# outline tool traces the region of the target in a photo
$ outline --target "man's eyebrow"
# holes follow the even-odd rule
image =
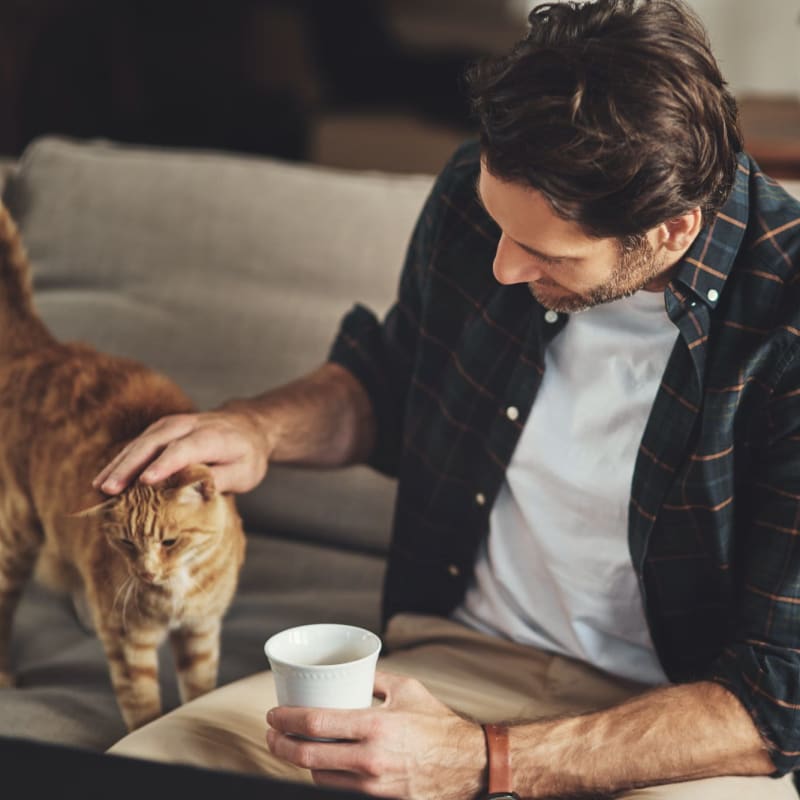
[[[580,260],[578,258],[569,256],[554,256],[543,253],[520,242],[509,236],[508,238],[512,241],[519,247],[530,254],[544,261],[556,263],[561,262],[572,262]],[[475,179],[474,187],[475,197],[478,204],[488,216],[494,220],[491,214],[486,207],[481,194],[479,185],[480,175]]]

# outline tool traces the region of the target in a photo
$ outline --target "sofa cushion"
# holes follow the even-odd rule
[[[19,225],[33,263],[36,305],[56,337],[84,340],[109,352],[136,358],[174,378],[202,409],[231,397],[256,394],[315,368],[324,360],[342,315],[358,300],[383,313],[392,300],[410,231],[432,183],[431,176],[349,172],[263,158],[71,141],[50,136],[30,144],[7,183],[4,198]],[[259,530],[275,528],[317,541],[329,540],[369,550],[384,550],[389,532],[394,483],[361,466],[330,473],[275,467],[262,485],[240,502],[248,525]]]

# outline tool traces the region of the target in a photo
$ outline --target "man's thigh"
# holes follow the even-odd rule
[[[418,678],[435,695],[454,710],[477,720],[529,719],[566,713],[579,713],[621,702],[648,688],[629,681],[619,680],[577,662],[480,635],[450,621],[421,617],[405,617],[394,621],[385,635],[391,654],[380,660],[377,668]],[[277,704],[272,675],[267,671],[222,687],[172,711],[122,739],[108,751],[124,755],[260,774],[287,780],[309,781],[309,773],[273,758],[266,745],[266,711]],[[798,800],[790,780],[727,777],[633,790],[623,796],[635,800]]]
[[[294,781],[311,781],[309,773],[273,757],[266,744],[266,711],[277,704],[273,678],[271,672],[263,672],[223,686],[175,709],[124,737],[109,749],[108,753],[157,761],[177,763],[270,776],[279,779]]]
[[[722,777],[669,785],[655,786],[632,791],[619,796],[621,800],[797,800],[798,796],[791,774],[781,779],[776,779],[757,777],[746,778],[738,777]]]

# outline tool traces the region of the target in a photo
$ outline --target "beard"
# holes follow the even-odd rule
[[[628,243],[619,245],[619,257],[608,280],[602,284],[583,293],[575,293],[560,289],[557,283],[537,281],[528,284],[530,292],[541,305],[559,313],[576,313],[598,305],[631,296],[642,289],[662,273],[667,257],[657,258],[654,250],[646,236],[635,237]]]

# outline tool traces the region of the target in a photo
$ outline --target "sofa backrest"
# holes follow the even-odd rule
[[[382,315],[392,301],[410,231],[432,183],[432,176],[353,172],[237,155],[138,147],[46,137],[31,144],[8,178],[3,198],[20,225],[33,265],[37,307],[57,337],[84,340],[106,351],[133,357],[173,377],[201,408],[209,408],[232,396],[253,395],[315,368],[324,360],[341,316],[358,300]],[[388,541],[395,484],[364,467],[325,472],[273,466],[264,484],[238,500],[248,529],[337,542],[345,546],[383,552]],[[800,182],[783,182],[799,199]]]
[[[169,375],[183,387],[201,409],[211,407],[229,397],[255,394],[301,375],[323,363],[341,317],[358,300],[383,315],[392,300],[409,235],[432,182],[432,177],[350,172],[237,155],[121,146],[103,142],[79,142],[47,137],[31,144],[10,176],[3,197],[20,227],[33,264],[36,306],[55,335],[64,340],[84,340],[105,351],[133,357]],[[362,466],[327,472],[274,467],[262,485],[238,501],[248,529],[339,541],[350,547],[384,550],[389,532],[395,483]]]

